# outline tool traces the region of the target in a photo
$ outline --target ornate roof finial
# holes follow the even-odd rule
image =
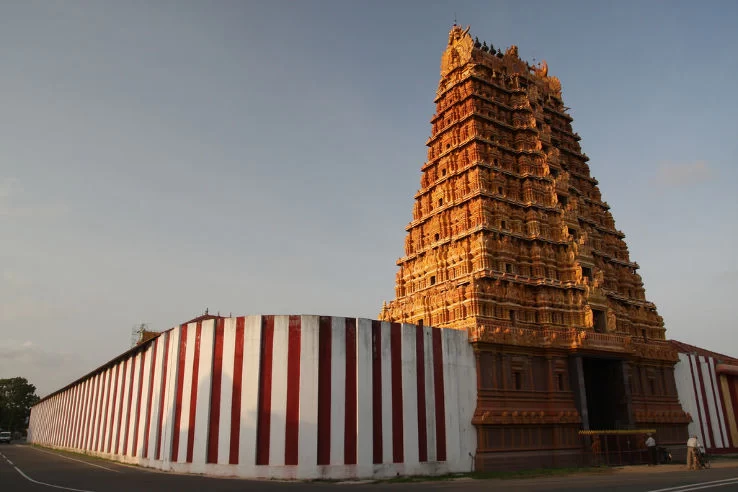
[[[482,51],[487,52],[489,49],[486,43],[486,42],[487,41],[483,42],[482,47],[481,46]]]

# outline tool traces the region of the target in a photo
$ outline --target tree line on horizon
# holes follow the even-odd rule
[[[31,407],[37,403],[40,399],[36,393],[36,387],[25,378],[21,377],[13,377],[15,378],[0,379],[0,430],[4,431],[19,432],[24,433],[26,429]]]

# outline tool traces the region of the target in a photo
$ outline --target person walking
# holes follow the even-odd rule
[[[696,435],[692,434],[687,442],[687,466],[688,470],[695,470],[699,469],[699,465],[697,460],[697,456],[698,450],[701,445]]]
[[[647,448],[649,457],[649,466],[653,466],[657,465],[657,453],[656,442],[653,436],[649,433],[645,444]]]

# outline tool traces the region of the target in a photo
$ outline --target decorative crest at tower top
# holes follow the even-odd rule
[[[473,40],[469,34],[470,26],[464,29],[454,24],[449,34],[448,45],[442,56],[441,63],[441,75],[445,76],[451,71],[469,61],[474,44]]]

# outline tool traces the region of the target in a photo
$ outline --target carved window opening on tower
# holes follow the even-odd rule
[[[582,268],[582,273],[583,277],[587,278],[590,282],[594,279],[593,278],[592,268],[584,266]]]
[[[516,371],[514,372],[513,373],[513,386],[515,390],[521,390],[522,388],[522,376],[521,372],[517,371]]]
[[[564,389],[564,383],[563,374],[561,373],[557,373],[556,376],[557,386],[557,390],[559,391],[563,391]]]
[[[607,330],[607,325],[606,314],[603,310],[592,310],[593,314],[593,323],[595,332],[600,333],[605,333]]]
[[[436,283],[436,276],[431,276],[430,279],[430,285],[435,285]]]

